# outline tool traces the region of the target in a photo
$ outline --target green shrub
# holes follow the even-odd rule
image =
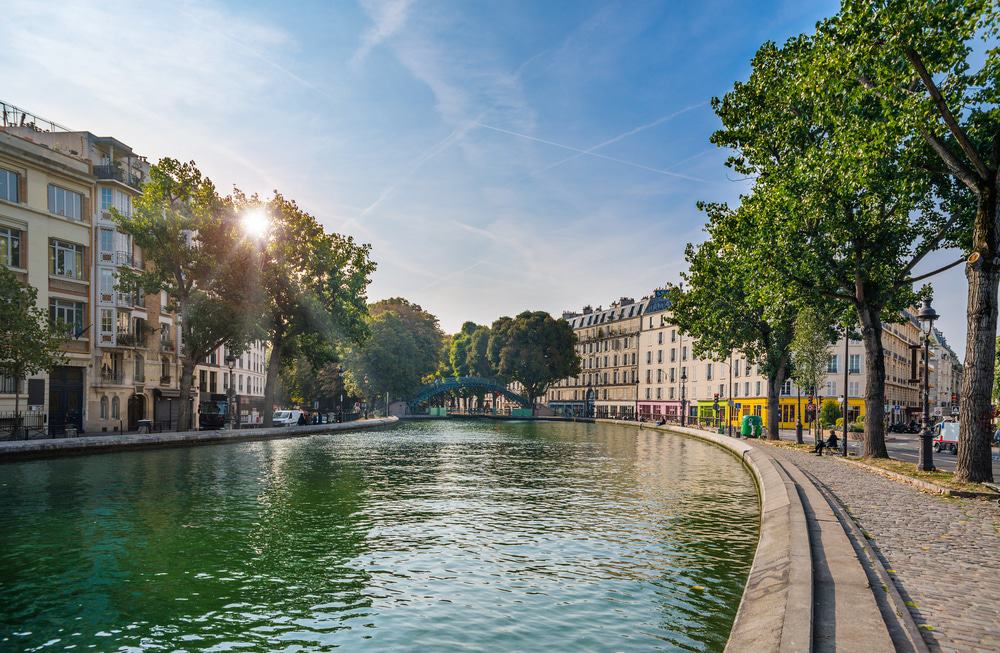
[[[851,432],[862,433],[864,432],[864,426],[863,421],[858,420],[849,424],[849,429]]]
[[[831,426],[836,424],[837,419],[841,417],[841,412],[838,401],[834,399],[827,399],[822,402],[820,413],[820,421],[823,426]]]

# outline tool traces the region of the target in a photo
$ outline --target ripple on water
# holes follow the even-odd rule
[[[446,421],[405,424],[387,431],[19,463],[0,467],[0,650],[78,649],[252,651],[355,650],[721,650],[727,638],[756,545],[758,510],[754,485],[739,461],[700,441],[613,426]]]

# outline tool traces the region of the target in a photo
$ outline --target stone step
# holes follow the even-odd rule
[[[787,460],[777,462],[795,485],[805,513],[809,538],[813,577],[813,616],[812,650],[818,653],[890,651],[897,650],[883,616],[867,573],[852,542],[828,501],[805,473]]]

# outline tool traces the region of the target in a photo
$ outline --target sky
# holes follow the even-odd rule
[[[709,103],[749,75],[749,62],[759,45],[813,29],[816,21],[837,11],[837,1],[706,1],[476,0],[338,0],[334,2],[176,1],[165,3],[0,0],[0,98],[57,123],[124,141],[152,161],[165,156],[195,161],[222,191],[279,192],[295,199],[327,228],[370,244],[378,267],[369,290],[370,300],[403,295],[438,316],[445,331],[455,332],[466,319],[483,324],[527,309],[553,312],[607,304],[623,296],[638,298],[667,283],[679,281],[685,244],[705,238],[698,200],[735,203],[750,183],[723,166],[727,153],[708,142],[719,123]],[[961,266],[933,279],[940,327],[960,355],[964,351],[966,286]],[[953,260],[951,252],[930,256],[918,272]]]

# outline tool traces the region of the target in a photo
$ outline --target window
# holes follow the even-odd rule
[[[108,419],[108,400],[107,396],[102,396],[100,402],[100,419]]]
[[[109,295],[113,293],[114,289],[114,271],[106,268],[101,268],[99,271],[99,292],[103,295]]]
[[[645,399],[647,400],[651,399],[651,388],[646,387],[645,392]]]
[[[0,227],[0,264],[10,267],[21,268],[21,231],[6,227]]]
[[[761,383],[760,381],[756,381],[755,386],[755,396],[761,396]]]
[[[49,272],[53,275],[77,280],[84,279],[83,246],[52,239],[50,243],[50,263]]]
[[[652,361],[652,353],[651,351],[647,351],[646,362],[648,364],[650,364]]]
[[[849,357],[848,371],[852,374],[856,374],[860,373],[861,361],[861,354],[850,354]]]
[[[851,381],[848,385],[848,392],[850,396],[856,397],[860,396],[859,387],[859,382],[855,381]]]
[[[84,330],[84,322],[85,304],[69,300],[55,298],[51,298],[49,303],[50,313],[50,322],[54,325],[61,323],[65,325],[68,331],[73,334],[73,337],[77,337]]]
[[[113,189],[106,187],[102,187],[100,190],[100,207],[102,211],[108,211],[113,205]]]
[[[0,374],[0,394],[15,394],[19,389],[20,384],[18,382],[14,377]]]
[[[656,389],[656,399],[658,400],[662,399],[662,388],[658,387]]]
[[[120,419],[120,400],[117,396],[112,398],[111,405],[111,419]]]
[[[791,378],[784,381],[783,386],[782,384],[781,394],[787,396],[791,394],[792,384]]]
[[[676,368],[670,368],[669,373],[669,382],[674,383],[676,379]]]
[[[123,215],[127,217],[131,215],[132,204],[130,195],[118,190],[114,190],[114,207]]]
[[[101,228],[100,231],[100,241],[99,245],[102,252],[113,252],[114,248],[114,230]]]
[[[710,362],[706,366],[706,380],[712,380],[713,376],[713,366]]]
[[[18,202],[19,186],[19,175],[12,171],[0,168],[0,199],[6,200],[12,202]]]
[[[662,383],[663,381],[663,370],[658,368],[657,373],[657,383]]]
[[[670,351],[670,362],[676,362],[676,348],[671,348]]]
[[[48,209],[50,213],[63,216],[73,220],[81,220],[82,216],[82,195],[78,193],[50,184],[48,187]]]
[[[682,352],[681,356],[683,361],[686,361],[688,357],[688,350],[687,346],[684,346],[681,348]]]
[[[102,333],[112,333],[114,329],[114,318],[112,309],[102,308],[100,311],[100,329]]]
[[[671,401],[675,399],[675,388],[671,386],[668,390],[668,397]]]
[[[211,371],[209,375],[209,380],[210,388],[212,393],[217,393],[218,373],[215,371]]]
[[[657,351],[657,360],[658,364],[663,362],[663,350],[661,349]]]
[[[828,363],[828,373],[837,373],[838,369],[838,355],[832,355]]]
[[[658,344],[662,345],[663,343],[664,338],[663,337],[663,331],[660,331],[658,334]]]
[[[144,357],[140,354],[136,354],[134,361],[134,382],[143,382],[145,379],[145,364]]]
[[[735,377],[739,377],[740,375],[740,359],[736,359],[733,364],[733,376]]]

